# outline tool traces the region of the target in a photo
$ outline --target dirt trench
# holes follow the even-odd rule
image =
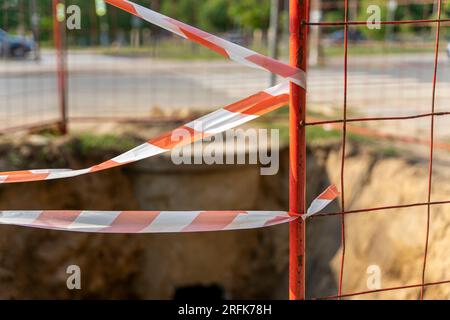
[[[0,225],[0,299],[48,298],[103,298],[169,299],[183,294],[241,299],[287,299],[288,273],[288,231],[287,224],[258,230],[186,234],[109,235],[59,232]],[[165,155],[120,168],[67,180],[0,186],[0,201],[2,210],[27,209],[145,210],[286,210],[288,201],[288,149],[282,149],[280,156],[280,173],[274,176],[260,176],[258,166],[174,166]],[[344,274],[344,293],[367,289],[367,268],[374,264],[380,267],[383,287],[420,282],[426,212],[426,206],[399,210],[388,210],[367,214],[346,215],[346,256]],[[419,160],[387,155],[379,150],[351,143],[346,158],[346,209],[351,209],[422,201],[427,184],[426,164]],[[341,248],[340,215],[309,219],[307,226],[307,293],[310,298],[336,294]],[[76,148],[66,149],[63,144],[23,142],[19,145],[3,145],[0,149],[0,170],[8,170],[28,164],[35,168],[56,167],[83,167],[111,158],[118,150],[80,154]],[[311,145],[308,149],[308,203],[332,182],[339,183],[340,144],[332,142]],[[447,266],[447,232],[450,221],[445,206],[433,207],[427,280],[434,281],[450,276]],[[82,273],[82,290],[68,290],[66,286],[66,267],[74,264],[80,266]],[[434,180],[433,198],[445,198],[450,186],[441,170]],[[370,295],[362,298],[417,298],[418,288]],[[428,287],[426,297],[450,298],[450,287]],[[335,201],[326,211],[339,212],[339,202]]]

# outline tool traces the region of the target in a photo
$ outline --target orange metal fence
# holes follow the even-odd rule
[[[426,282],[427,260],[429,248],[431,213],[432,206],[450,203],[450,201],[432,201],[433,163],[436,147],[442,147],[448,150],[448,144],[435,141],[435,124],[436,117],[445,117],[449,114],[444,110],[436,113],[436,104],[438,73],[440,62],[440,41],[443,24],[449,20],[443,18],[443,14],[445,1],[441,0],[434,1],[437,6],[437,15],[436,19],[420,20],[403,20],[382,21],[382,25],[402,25],[406,24],[421,25],[427,25],[435,27],[433,67],[429,80],[431,87],[429,106],[429,112],[412,114],[401,116],[364,117],[353,118],[348,115],[349,79],[349,30],[354,26],[366,25],[367,21],[355,21],[349,19],[349,0],[343,0],[341,4],[345,10],[343,20],[336,22],[312,22],[302,21],[306,26],[323,28],[330,26],[344,26],[344,39],[343,44],[344,48],[343,67],[343,88],[342,115],[337,119],[320,120],[316,119],[307,122],[303,126],[314,126],[330,124],[342,130],[342,143],[340,173],[341,212],[317,214],[313,219],[325,219],[330,216],[341,216],[341,246],[342,250],[339,273],[338,290],[337,295],[320,298],[325,299],[336,299],[359,296],[363,297],[367,294],[379,292],[399,290],[411,288],[421,288],[420,299],[424,299],[424,294],[426,286],[435,286],[450,283],[450,280],[444,279],[442,281]],[[419,142],[428,145],[429,151],[428,162],[427,201],[418,203],[412,203],[379,207],[364,208],[356,210],[349,210],[346,201],[345,175],[346,165],[346,145],[349,129],[362,131],[368,130],[371,135],[376,135],[381,132],[357,126],[368,122],[383,123],[394,120],[407,121],[414,121],[422,118],[429,119],[429,126],[430,134],[428,138],[423,138],[410,141],[415,143]],[[346,264],[346,216],[357,214],[373,214],[382,210],[393,210],[403,208],[409,208],[423,206],[427,208],[426,224],[424,228],[426,229],[423,247],[421,282],[407,285],[355,292],[344,292],[343,287],[343,277]]]

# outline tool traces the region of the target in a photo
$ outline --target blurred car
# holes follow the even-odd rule
[[[23,58],[27,56],[35,47],[35,43],[31,40],[24,37],[10,35],[4,30],[0,29],[0,56],[12,57],[17,58]]]
[[[344,30],[338,30],[334,32],[333,32],[326,37],[326,42],[330,44],[342,44],[344,41]],[[367,40],[365,36],[361,31],[357,30],[348,30],[348,41],[353,42],[359,42]]]

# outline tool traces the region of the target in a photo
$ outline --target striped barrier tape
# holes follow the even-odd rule
[[[305,220],[308,218],[324,209],[329,204],[336,198],[338,197],[340,193],[335,185],[331,185],[315,199],[313,201],[307,211],[307,213],[302,215],[301,217]]]
[[[293,221],[299,218],[299,215],[281,211],[66,211],[60,210],[48,211],[41,210],[37,211],[0,211],[0,224],[20,226],[63,231],[107,233],[157,233],[190,232],[220,231],[250,229],[266,227]],[[304,219],[320,211],[339,195],[335,186],[331,186],[312,202],[307,214],[302,216]]]
[[[333,185],[316,198],[305,215],[276,211],[181,211],[177,212],[159,211],[65,211],[61,210],[49,211],[0,211],[0,224],[69,231],[105,233],[144,233],[191,232],[250,229],[275,225],[292,221],[301,217],[305,219],[320,211],[340,194]],[[285,105],[289,101],[288,84],[284,83],[260,92],[247,98],[211,113],[145,143],[112,159],[91,167],[79,170],[65,169],[47,169],[4,172],[0,172],[0,183],[12,183],[58,179],[72,177],[108,169],[141,160],[167,151],[179,146],[191,143],[238,126]],[[230,42],[126,0],[107,0],[105,1],[185,38],[205,46],[235,61],[248,66],[268,70],[306,88],[306,77],[303,71]],[[178,130],[189,133],[189,137],[180,141],[174,141],[171,137],[175,136]],[[201,131],[197,131],[196,123],[200,123]]]
[[[204,46],[238,63],[254,68],[263,69],[287,79],[306,89],[306,76],[304,71],[272,58],[268,57],[246,48],[238,45],[189,25],[129,1],[125,0],[104,0],[108,3],[145,20],[166,30]]]
[[[208,114],[167,133],[163,134],[112,159],[88,168],[75,170],[71,169],[49,169],[27,170],[4,172],[0,172],[0,184],[25,182],[60,179],[78,176],[108,169],[124,165],[157,155],[183,145],[188,144],[225,131],[248,122],[287,104],[289,99],[289,84],[286,82],[260,92],[249,97]],[[180,141],[174,141],[173,137],[180,137]],[[200,127],[202,131],[197,131]],[[185,136],[187,132],[190,136]]]
[[[159,233],[212,231],[249,229],[270,226],[291,221],[297,218],[284,212],[252,211],[0,211],[0,224],[4,224],[47,229],[70,231],[104,233]]]

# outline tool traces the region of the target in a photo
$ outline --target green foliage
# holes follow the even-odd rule
[[[199,14],[199,25],[203,28],[207,30],[214,31],[225,31],[231,29],[233,26],[233,21],[228,13],[229,7],[229,0],[208,0],[204,5],[200,7]]]
[[[200,0],[183,0],[173,1],[167,0],[169,1],[163,1],[161,5],[161,11],[162,13],[171,17],[177,17],[175,18],[183,21],[184,22],[193,25],[198,25],[198,17],[199,9],[202,5],[204,1]]]
[[[251,31],[255,29],[267,30],[270,18],[270,0],[132,0],[140,5],[154,9],[174,18],[212,32],[223,32],[238,27]],[[97,45],[99,41],[100,26],[107,23],[109,27],[110,39],[115,41],[120,33],[127,38],[132,27],[132,15],[107,4],[107,14],[99,18],[95,13],[95,2],[91,0],[66,0],[66,6],[74,4],[80,6],[82,13],[82,30],[68,32],[70,44],[81,45]],[[30,11],[29,0],[0,0],[0,6],[5,3],[11,4],[7,10],[0,9],[0,27],[4,28],[13,33],[18,30],[19,24],[23,23],[26,30],[30,30]],[[416,2],[406,5],[399,5],[396,11],[395,19],[413,19],[436,18],[433,8],[433,4],[421,4]],[[45,43],[51,43],[53,36],[52,30],[53,22],[51,1],[44,1],[36,0],[40,19],[40,39]],[[387,0],[358,0],[359,9],[358,20],[366,21],[368,17],[367,9],[369,5],[378,5],[381,9],[382,20],[387,20]],[[409,24],[404,24],[391,27],[396,34],[406,35],[432,31],[431,26],[416,26]],[[366,34],[368,39],[381,40],[386,37],[386,26],[382,26],[380,30],[370,30],[364,27],[357,28]],[[324,11],[324,20],[329,21],[343,20],[343,8]],[[443,1],[442,19],[450,17],[450,1]],[[153,30],[153,34],[158,34],[161,29],[144,22],[142,26]],[[287,25],[287,11],[282,11],[281,24],[284,29]],[[327,28],[328,32],[340,28]]]
[[[325,130],[323,127],[319,126],[310,126],[306,128],[306,137],[307,141],[311,142],[312,141],[323,140],[340,138],[343,134],[339,131],[334,129],[329,130]]]
[[[371,14],[366,12],[369,7],[374,5],[379,7],[381,10],[381,20],[386,22],[388,15],[387,1],[385,0],[361,0],[359,12],[359,20],[367,21]],[[380,29],[370,29],[366,27],[358,29],[363,32],[368,39],[377,40],[384,40],[386,32],[386,26],[382,24]]]
[[[378,152],[384,157],[397,157],[401,154],[397,148],[393,146],[387,146],[379,148]]]
[[[228,13],[236,23],[246,29],[260,29],[265,30],[268,28],[270,19],[270,0],[241,0],[230,2],[230,7]]]
[[[433,11],[433,4],[424,4],[414,3],[406,5],[398,5],[398,6],[393,17],[389,17],[388,10],[388,0],[361,0],[359,8],[358,19],[364,21],[368,19],[369,15],[367,12],[367,8],[371,5],[376,5],[380,7],[381,11],[381,20],[385,21],[391,18],[395,20],[409,20],[432,19],[437,19],[436,15]],[[387,36],[386,31],[389,27],[393,31],[395,35],[404,35],[419,34],[431,30],[431,26],[420,26],[412,24],[403,24],[399,25],[391,26],[382,25],[380,29],[371,30],[367,28],[359,28],[365,34],[368,39],[375,40],[384,40]],[[450,16],[450,2],[445,2],[442,15],[442,18]]]
[[[450,2],[448,1],[444,2],[443,3],[443,8],[441,18],[449,18],[450,16]]]
[[[121,152],[130,149],[136,145],[136,141],[133,139],[126,136],[119,137],[115,135],[109,134],[99,135],[84,133],[76,137],[72,142],[72,146],[76,149],[82,154],[87,154],[101,150],[110,151]]]

